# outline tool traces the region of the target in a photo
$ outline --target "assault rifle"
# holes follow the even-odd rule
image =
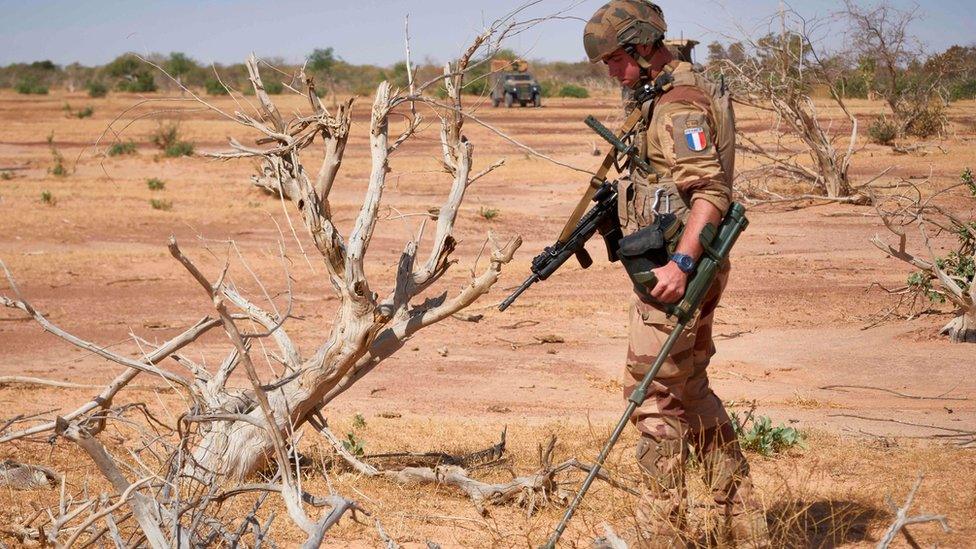
[[[607,247],[608,258],[612,262],[618,261],[619,241],[622,235],[617,215],[617,195],[616,182],[603,182],[593,197],[595,204],[581,219],[565,241],[559,241],[548,247],[533,259],[531,267],[532,274],[507,298],[499,306],[499,311],[504,311],[525,291],[534,283],[548,278],[562,266],[566,261],[575,256],[584,270],[594,263],[584,244],[598,231],[603,237]]]
[[[617,184],[606,179],[606,173],[613,165],[621,172],[620,162],[629,162],[647,171],[651,170],[639,156],[635,147],[624,142],[624,136],[628,135],[635,125],[637,117],[631,116],[620,135],[616,135],[592,116],[588,116],[584,122],[613,147],[597,174],[591,180],[591,189],[577,207],[577,212],[587,205],[586,196],[595,189],[591,196],[595,205],[581,217],[574,227],[569,223],[555,244],[545,248],[543,252],[533,259],[531,268],[532,274],[507,298],[499,306],[499,311],[504,311],[524,292],[535,283],[547,279],[570,258],[575,256],[584,270],[594,263],[584,244],[599,231],[607,247],[608,259],[612,262],[618,261],[619,241],[623,236],[619,224],[617,209]]]

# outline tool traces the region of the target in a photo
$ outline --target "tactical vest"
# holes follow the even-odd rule
[[[654,173],[646,174],[632,166],[629,180],[620,181],[620,196],[627,199],[618,201],[620,221],[624,234],[629,234],[654,222],[657,212],[671,211],[683,224],[690,208],[690,197],[679,193],[671,174],[671,167],[659,162],[652,162],[648,154],[647,130],[654,121],[653,110],[669,103],[679,102],[695,105],[704,111],[714,135],[714,142],[723,174],[730,188],[734,174],[735,148],[735,123],[731,94],[723,84],[714,82],[688,62],[675,62],[666,67],[666,71],[670,70],[673,81],[670,88],[655,99],[652,103],[641,106],[644,117],[637,130],[637,145],[645,161],[651,164]]]

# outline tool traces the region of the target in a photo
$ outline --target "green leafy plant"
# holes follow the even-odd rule
[[[50,191],[44,190],[41,194],[41,201],[45,204],[50,206],[54,206],[57,204],[57,200]]]
[[[347,451],[355,456],[361,456],[365,455],[365,440],[358,438],[354,433],[350,432],[346,434],[346,439],[342,440],[342,444],[346,451]]]
[[[960,176],[961,180],[967,187],[972,196],[976,197],[976,180],[971,169],[967,167]]]
[[[86,87],[88,92],[89,97],[96,98],[105,97],[108,93],[108,87],[104,83],[97,81],[92,81],[87,83]]]
[[[569,84],[561,87],[558,93],[558,97],[583,98],[589,98],[589,93],[587,89],[580,86]]]
[[[482,206],[479,210],[479,215],[485,219],[490,221],[497,217],[500,213],[500,210],[492,208],[486,208]]]
[[[158,199],[151,199],[150,202],[151,207],[156,210],[167,211],[172,210],[172,203],[170,200]]]
[[[768,416],[754,416],[751,410],[746,415],[744,419],[740,419],[737,413],[733,412],[729,413],[732,425],[740,444],[744,450],[754,451],[764,456],[769,456],[786,451],[795,447],[804,448],[803,435],[795,428],[782,425],[774,427],[771,420]]]
[[[910,274],[907,279],[906,284],[910,290],[922,294],[930,301],[934,303],[945,303],[946,299],[944,295],[933,288],[932,284],[933,276],[929,273],[925,271],[917,271]]]
[[[164,190],[165,186],[165,182],[158,178],[148,178],[146,182],[148,189],[154,191],[159,191]]]
[[[366,422],[364,416],[360,413],[355,413],[353,420],[353,429],[361,429],[366,427]]]
[[[109,157],[135,154],[137,151],[137,147],[136,143],[130,140],[125,142],[119,142],[115,143],[109,147],[106,153]]]
[[[90,106],[86,106],[86,107],[74,113],[74,116],[80,119],[88,118],[92,116],[94,112],[94,108]]]

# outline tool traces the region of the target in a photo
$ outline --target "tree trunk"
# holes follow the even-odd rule
[[[976,308],[971,308],[955,318],[944,327],[940,333],[948,336],[953,343],[976,343]]]

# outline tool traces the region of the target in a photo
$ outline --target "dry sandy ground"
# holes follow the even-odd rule
[[[914,439],[940,431],[845,415],[976,430],[976,355],[972,346],[952,345],[935,334],[949,318],[944,312],[865,329],[891,301],[873,282],[893,287],[903,283],[910,269],[882,255],[868,240],[884,229],[866,206],[821,205],[799,209],[771,206],[752,208],[750,227],[735,251],[733,276],[718,316],[718,354],[709,369],[716,393],[738,406],[755,400],[758,412],[811,433],[807,451],[753,465],[762,486],[782,497],[781,480],[797,491],[801,485],[836,499],[845,493],[871,510],[856,537],[804,538],[808,543],[855,544],[874,541],[886,519],[882,496],[902,497],[917,471],[928,470],[926,510],[946,512],[958,533],[939,537],[934,527],[919,527],[925,538],[960,547],[976,532],[976,465],[972,453]],[[321,266],[305,261],[278,201],[248,186],[253,164],[192,158],[165,159],[147,141],[159,118],[182,118],[182,131],[201,151],[223,149],[226,136],[249,137],[231,121],[203,112],[168,113],[188,103],[144,103],[125,113],[140,98],[118,94],[104,100],[59,93],[39,98],[0,92],[0,172],[13,175],[0,181],[0,257],[18,280],[21,292],[60,327],[121,352],[139,353],[128,332],[150,340],[163,340],[208,312],[208,301],[164,249],[171,233],[211,272],[217,272],[233,239],[250,267],[274,293],[286,289],[276,242],[284,238],[295,289],[294,337],[306,347],[319,343],[330,327],[335,302]],[[554,238],[585,184],[586,176],[526,154],[471,121],[465,128],[475,146],[476,170],[503,156],[507,165],[472,186],[458,222],[459,262],[440,291],[454,291],[465,281],[489,229],[505,239],[520,233],[526,241],[494,290],[473,308],[486,316],[478,325],[451,319],[426,330],[336,402],[330,416],[343,421],[359,411],[368,418],[370,451],[484,446],[506,424],[524,453],[517,462],[530,469],[534,443],[552,431],[563,435],[562,455],[589,456],[624,405],[619,382],[624,355],[628,285],[620,267],[605,262],[599,241],[589,247],[597,262],[589,271],[572,265],[526,294],[505,314],[492,309],[527,274],[530,259]],[[373,287],[388,287],[405,236],[417,230],[416,216],[439,202],[451,183],[438,169],[436,126],[394,155],[384,211],[368,260]],[[614,123],[618,103],[609,97],[586,100],[549,100],[543,109],[479,109],[478,116],[515,138],[563,162],[590,169],[594,139],[581,121],[589,112]],[[394,533],[418,542],[431,534],[449,545],[525,545],[539,542],[555,511],[516,525],[489,526],[447,490],[426,492],[462,518],[455,521],[408,520],[409,498],[367,483],[354,488],[395,519]],[[0,375],[26,375],[95,384],[109,380],[119,369],[58,341],[12,310],[0,310]],[[954,137],[926,155],[894,155],[889,148],[866,144],[856,157],[854,171],[861,181],[893,165],[886,181],[930,175],[934,188],[947,185],[976,160],[972,144],[976,106],[969,101],[952,107]],[[368,165],[365,100],[360,102],[343,169],[332,195],[340,228],[349,229],[364,190]],[[86,400],[92,391],[0,387],[1,416],[70,407]],[[112,128],[140,146],[137,155],[108,158],[100,154],[116,137],[105,128],[118,116]],[[52,156],[46,139],[51,133],[71,172],[66,178],[51,175]],[[251,292],[260,291],[233,252],[233,280]],[[208,360],[219,360],[224,343],[215,337],[197,350]],[[65,117],[63,105],[95,107],[94,117],[82,120]],[[372,535],[367,527],[348,526],[338,532],[344,543]],[[823,389],[827,385],[862,385],[936,399],[905,398],[873,389]],[[34,446],[18,444],[0,448],[0,457],[26,457]],[[739,112],[740,123],[757,130],[770,124],[753,113]],[[855,103],[859,116],[879,112],[880,104]],[[141,397],[160,409],[170,397],[146,394]],[[149,191],[146,178],[164,179],[165,190]],[[170,201],[170,210],[152,209],[150,199]],[[230,113],[236,107],[228,98],[212,101]],[[972,210],[973,204],[955,195],[951,205]],[[286,112],[301,105],[291,97],[281,103]],[[315,170],[320,157],[309,153],[305,165]],[[547,334],[560,336],[562,343],[539,343]],[[490,222],[479,213],[485,208],[499,211]],[[57,202],[52,206],[40,200],[46,190]],[[401,420],[376,418],[393,411]],[[72,453],[49,459],[64,464]]]

